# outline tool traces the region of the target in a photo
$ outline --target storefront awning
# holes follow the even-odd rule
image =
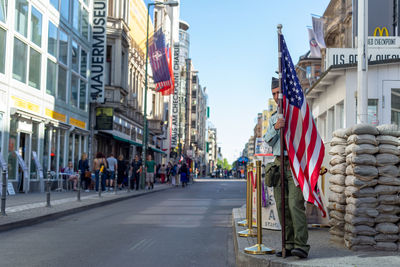
[[[142,144],[135,142],[134,141],[119,137],[120,136],[112,135],[114,139],[120,141],[129,143],[136,146],[141,147],[142,145]]]
[[[151,149],[155,152],[161,153],[166,155],[167,153],[166,152],[156,148],[150,147],[149,148]]]

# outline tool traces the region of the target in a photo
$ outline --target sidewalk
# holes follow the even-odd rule
[[[77,192],[72,191],[64,192],[51,192],[51,207],[46,207],[46,193],[41,193],[17,194],[13,196],[7,196],[6,203],[6,212],[7,216],[0,216],[0,231],[5,231],[38,223],[51,219],[55,219],[66,215],[105,205],[132,198],[173,188],[172,186],[164,184],[155,184],[154,189],[152,190],[143,190],[127,192],[127,190],[117,190],[117,195],[113,192],[102,192],[100,199],[98,195],[98,192],[92,191],[88,193],[81,191],[81,201],[77,202]]]
[[[279,258],[274,255],[252,255],[244,253],[244,248],[256,244],[257,238],[248,237],[250,238],[238,237],[238,232],[246,228],[237,226],[237,222],[245,218],[245,206],[242,207],[234,209],[232,214],[233,232],[233,236],[236,260],[237,266],[328,266],[377,266],[381,267],[388,266],[400,266],[400,259],[399,252],[384,252],[380,251],[360,252],[351,251],[339,245],[329,241],[330,237],[327,228],[309,228],[309,243],[311,247],[310,253],[308,259],[299,259],[296,257],[289,257],[285,259]],[[280,252],[281,248],[281,232],[263,229],[263,244],[268,247]]]

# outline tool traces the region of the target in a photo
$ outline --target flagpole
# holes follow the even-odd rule
[[[284,258],[286,257],[285,242],[285,183],[284,179],[285,175],[284,164],[284,128],[280,128],[280,170],[281,192],[281,216],[282,220],[281,223],[282,245],[282,257]],[[278,114],[278,118],[283,118],[283,104],[282,83],[282,66],[281,61],[282,55],[281,38],[282,32],[281,30],[283,25],[279,24],[277,25],[278,37],[278,56],[279,78],[279,101]]]

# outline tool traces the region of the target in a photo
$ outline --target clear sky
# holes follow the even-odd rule
[[[189,32],[191,40],[190,47],[190,56],[195,67],[199,72],[200,83],[207,88],[210,110],[210,120],[217,129],[217,144],[222,147],[223,157],[228,159],[230,164],[237,159],[253,131],[258,113],[267,108],[267,99],[272,97],[270,90],[271,78],[277,69],[277,32],[276,27],[279,23],[283,25],[283,32],[295,65],[300,56],[306,53],[309,49],[307,27],[312,25],[311,14],[322,15],[330,0],[256,0],[252,1],[236,0],[181,0],[180,17],[190,24]]]

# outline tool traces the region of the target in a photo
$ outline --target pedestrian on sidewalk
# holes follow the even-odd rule
[[[166,180],[169,185],[171,182],[171,176],[172,166],[171,162],[168,162],[168,164],[166,170]]]
[[[81,183],[84,183],[85,187],[84,185],[85,192],[89,192],[89,188],[91,183],[91,173],[89,169],[89,165],[86,153],[82,153],[81,158],[78,163],[78,168],[80,171],[81,179]]]
[[[118,167],[118,163],[116,158],[114,157],[113,153],[110,153],[108,158],[107,159],[108,168],[107,169],[106,190],[106,191],[110,190],[112,191],[114,187],[115,173]]]
[[[186,163],[183,163],[183,164],[179,170],[180,178],[182,184],[182,188],[183,187],[187,186],[187,184],[189,180],[189,167],[188,169]]]
[[[130,170],[132,175],[131,176],[131,189],[135,189],[134,188],[136,185],[136,190],[138,190],[140,185],[140,178],[142,171],[142,162],[138,154],[136,154],[131,164],[131,168]]]
[[[285,159],[284,163],[285,175],[284,179],[285,183],[285,244],[286,256],[296,256],[307,259],[310,247],[307,243],[308,239],[308,232],[303,194],[299,186],[297,186],[292,175],[286,149],[284,152]],[[265,141],[273,148],[273,154],[275,158],[274,164],[278,167],[280,166],[280,160],[279,159],[281,151],[280,142],[280,129],[285,128],[285,120],[282,118],[278,118],[278,113],[275,111],[269,120],[267,131],[264,137]],[[279,220],[280,220],[282,226],[281,201],[281,182],[279,178],[277,178],[277,184],[274,188],[274,195],[278,211]],[[278,79],[272,77],[272,94],[275,101],[278,105],[278,96],[280,92]],[[282,251],[278,251],[275,256],[282,257]]]
[[[103,153],[99,152],[96,154],[96,158],[93,161],[93,170],[95,174],[95,190],[98,191],[99,189],[99,185],[101,182],[101,190],[104,191],[105,191],[105,184],[106,176],[105,174],[107,166],[107,162],[105,157]]]
[[[73,190],[75,191],[77,190],[78,176],[74,169],[72,161],[70,161],[69,160],[68,165],[64,170],[63,172],[68,175],[68,181],[74,182],[73,183]]]
[[[152,160],[152,156],[149,154],[145,163],[146,171],[146,183],[147,181],[148,190],[153,189],[154,187],[154,182],[156,170],[156,164],[154,160]]]
[[[127,176],[127,172],[128,168],[126,161],[125,162],[124,157],[121,153],[118,158],[117,165],[118,165],[117,170],[118,175],[117,180],[118,189],[121,190],[122,190],[123,183]]]
[[[161,164],[163,165],[160,167],[160,171],[159,169],[161,183],[164,183],[166,178],[166,169],[165,164]]]

